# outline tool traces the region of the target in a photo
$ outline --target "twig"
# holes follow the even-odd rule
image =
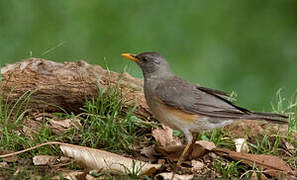
[[[37,145],[26,149],[15,152],[2,155],[0,155],[0,158],[4,158],[20,154],[34,149],[47,145],[60,144],[58,145],[66,144],[64,143],[53,141],[49,142],[48,142]]]

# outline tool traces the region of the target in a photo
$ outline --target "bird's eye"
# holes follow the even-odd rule
[[[142,59],[142,60],[146,62],[147,60],[148,62],[148,58],[144,56]]]

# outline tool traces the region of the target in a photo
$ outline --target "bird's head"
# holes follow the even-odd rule
[[[140,68],[141,68],[144,75],[144,77],[150,77],[155,76],[162,77],[169,76],[173,75],[171,71],[167,62],[163,56],[156,52],[144,52],[136,55],[134,54],[125,53],[121,56],[129,60],[136,62]]]

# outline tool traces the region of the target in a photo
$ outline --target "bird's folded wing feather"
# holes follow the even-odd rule
[[[249,110],[236,106],[229,101],[223,98],[222,95],[225,96],[226,94],[220,91],[202,87],[191,84],[179,78],[175,77],[175,78],[165,81],[157,86],[156,92],[158,96],[163,103],[167,105],[181,110],[190,113],[222,118],[239,118],[243,115],[251,113]]]
[[[204,87],[200,86],[197,86],[197,87],[199,90],[207,92],[212,94],[217,95],[224,97],[230,97],[228,94],[222,91],[214,89]]]

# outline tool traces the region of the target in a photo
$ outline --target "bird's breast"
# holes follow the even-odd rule
[[[200,115],[188,113],[173,107],[166,105],[158,96],[156,92],[156,88],[158,84],[159,83],[155,82],[159,80],[146,79],[144,85],[145,85],[144,90],[146,101],[151,111],[156,119],[170,127],[174,129],[178,129],[184,131],[184,129],[191,129],[195,124],[199,116]]]
[[[181,130],[186,128],[187,129],[191,129],[191,127],[196,121],[199,116],[199,115],[187,113],[173,107],[168,106],[161,102],[157,97],[151,96],[147,99],[147,103],[150,108],[151,111],[156,119],[170,127],[174,129],[178,129]]]

